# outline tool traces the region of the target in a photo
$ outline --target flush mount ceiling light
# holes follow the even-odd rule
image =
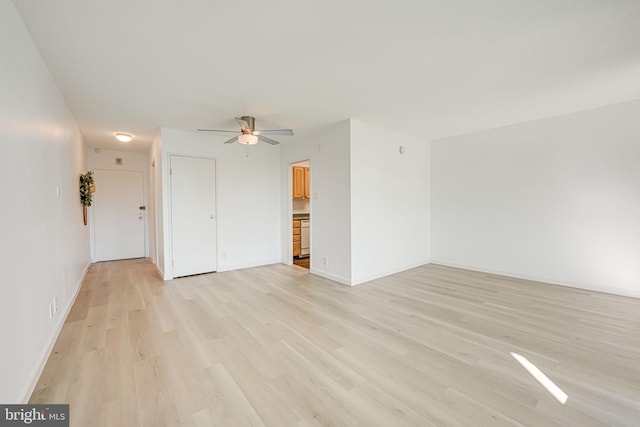
[[[258,136],[250,134],[242,134],[238,136],[238,142],[241,144],[249,145],[253,145],[258,143]]]
[[[123,133],[116,133],[115,136],[118,140],[125,143],[130,142],[133,140],[133,136],[131,134]]]

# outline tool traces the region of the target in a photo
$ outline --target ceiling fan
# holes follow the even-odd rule
[[[257,144],[259,140],[267,143],[273,145],[279,144],[279,142],[264,135],[294,135],[293,130],[291,129],[255,130],[255,118],[251,116],[243,116],[239,118],[234,118],[240,127],[241,134],[224,142],[224,144],[230,144],[236,142],[247,145]],[[206,129],[198,129],[198,131],[211,132],[218,132],[235,133],[238,131]]]

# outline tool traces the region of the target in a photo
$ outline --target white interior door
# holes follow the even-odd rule
[[[139,208],[144,205],[144,181],[142,172],[130,171],[94,170],[94,176],[96,191],[93,196],[92,210],[93,214],[94,256],[96,261],[102,261],[145,257],[145,228],[146,218],[145,211]]]
[[[177,277],[216,271],[217,267],[216,226],[215,160],[211,159],[172,155],[170,163],[171,191],[171,224],[173,277]]]

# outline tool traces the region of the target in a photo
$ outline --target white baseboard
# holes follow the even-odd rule
[[[380,273],[379,273],[352,280],[352,286],[360,285],[361,284],[384,277],[402,272],[408,270],[429,264],[431,260],[422,260],[422,261],[415,263],[410,264],[402,267],[393,269]]]
[[[154,264],[156,268],[156,270],[162,279],[165,280],[165,275],[163,270],[156,264]]]
[[[567,282],[559,282],[549,278],[525,275],[516,273],[495,270],[461,264],[453,263],[436,259],[432,259],[430,263],[431,264],[439,265],[467,270],[492,274],[521,279],[561,286],[579,289],[592,292],[598,292],[627,297],[640,298],[640,290],[636,291],[620,288],[603,286],[599,287]]]
[[[344,285],[355,286],[380,278],[395,274],[418,267],[429,264],[430,260],[425,260],[415,263],[398,268],[386,271],[382,273],[378,273],[355,280],[351,280],[347,278],[316,269],[311,269],[310,273],[332,280]]]
[[[64,311],[63,315],[58,317],[57,324],[54,333],[51,337],[48,344],[44,349],[39,362],[31,376],[31,380],[21,395],[21,403],[27,404],[36,387],[38,381],[50,356],[54,346],[58,338],[71,309],[75,302],[92,262],[88,262],[76,286],[76,289],[74,294]]]
[[[242,269],[244,269],[265,266],[265,265],[282,264],[280,259],[271,260],[244,264],[239,264],[223,266],[219,266],[216,272],[224,272]],[[162,277],[166,281],[175,279],[177,277],[165,278],[164,274],[156,264],[156,268],[158,272]]]
[[[249,268],[259,267],[267,265],[280,264],[282,260],[278,259],[272,259],[268,260],[250,263],[221,266],[220,265],[216,272],[221,272],[230,271]]]
[[[341,276],[336,275],[315,269],[310,269],[310,273],[339,283],[343,285],[352,286],[351,281],[348,279]]]

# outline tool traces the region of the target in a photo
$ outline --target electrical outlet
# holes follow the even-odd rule
[[[54,297],[53,302],[53,313],[56,314],[58,310],[57,301],[57,297]]]
[[[324,266],[328,266],[328,257],[324,256],[322,259],[323,265]]]
[[[53,306],[51,303],[49,306],[49,319],[53,319]]]

